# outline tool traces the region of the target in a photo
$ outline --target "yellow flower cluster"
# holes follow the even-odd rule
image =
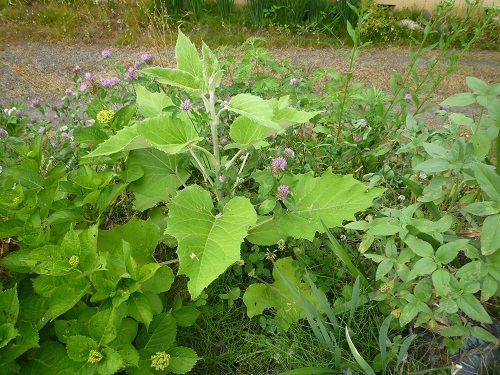
[[[170,362],[170,355],[163,351],[164,352],[157,352],[155,355],[151,356],[151,367],[158,371],[162,371],[166,369],[168,366]]]
[[[72,256],[71,256],[69,260],[69,264],[72,266],[77,266],[79,263],[79,257],[75,255],[74,255]]]
[[[96,363],[102,360],[103,356],[102,355],[99,351],[92,349],[89,354],[88,362],[92,363]]]
[[[107,124],[108,123],[112,120],[115,115],[115,111],[111,110],[101,110],[97,115],[97,119],[99,122]]]

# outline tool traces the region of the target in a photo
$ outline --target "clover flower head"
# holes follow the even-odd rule
[[[93,79],[93,75],[89,72],[87,72],[84,74],[84,78],[89,81]]]
[[[287,157],[291,158],[295,157],[295,153],[294,153],[293,149],[287,147],[287,148],[284,149],[283,154]]]
[[[60,134],[60,138],[64,140],[66,140],[70,138],[69,134],[67,132],[63,132]]]
[[[39,100],[37,99],[32,99],[31,102],[30,107],[33,108],[39,108],[41,104]]]
[[[138,78],[138,75],[134,68],[135,67],[129,67],[128,71],[125,74],[125,78],[127,81],[131,81]]]
[[[103,58],[107,58],[111,56],[111,52],[110,51],[105,49],[105,50],[102,51],[101,54]]]
[[[364,120],[360,122],[360,127],[365,128],[367,126],[367,122],[368,121]]]
[[[224,138],[221,138],[221,143],[222,145],[226,145],[228,143],[228,139],[226,137],[222,137]]]
[[[280,157],[272,159],[270,166],[270,168],[272,175],[275,175],[279,173],[284,170],[287,164],[287,162],[284,158]]]
[[[412,95],[409,93],[407,93],[404,98],[406,100],[412,100]]]
[[[134,65],[133,66],[134,69],[139,69],[141,64],[139,61],[135,61]]]
[[[141,60],[146,63],[151,63],[152,61],[152,55],[148,53],[145,53],[141,55]]]
[[[21,117],[23,113],[22,112],[20,109],[16,109],[14,112],[14,115],[18,117]]]
[[[192,110],[192,104],[190,100],[191,99],[186,99],[185,101],[181,103],[180,108],[185,111],[187,112],[191,112]]]
[[[93,364],[98,362],[102,360],[103,357],[101,353],[98,351],[94,349],[92,349],[89,354],[88,361],[89,362]]]
[[[227,182],[227,178],[225,176],[221,175],[218,177],[219,182],[223,183]]]
[[[288,196],[289,192],[289,186],[283,185],[279,185],[276,194],[276,199],[282,201]]]
[[[88,89],[88,85],[84,83],[84,84],[81,85],[79,89],[80,92],[83,92],[87,90]]]
[[[65,91],[65,94],[68,96],[72,95],[73,91],[69,88],[68,87]]]
[[[6,135],[8,134],[6,130],[2,128],[0,128],[0,138],[1,138]]]
[[[103,87],[108,88],[106,87],[111,87],[119,83],[120,81],[120,80],[117,76],[107,79],[101,76],[100,77],[100,83],[101,83]]]
[[[42,126],[40,126],[38,130],[38,134],[39,132],[40,134],[44,132],[46,128]]]
[[[29,122],[32,124],[36,123],[38,121],[34,118],[30,118]]]
[[[70,143],[70,147],[72,148],[76,148],[78,145],[78,143],[73,141],[73,142]]]
[[[74,72],[80,72],[81,71],[81,67],[78,65],[77,64],[74,68]]]
[[[101,110],[97,115],[96,117],[99,122],[107,124],[108,123],[112,120],[115,115],[115,111],[111,110]]]
[[[291,78],[290,79],[290,85],[295,85],[300,83],[300,79],[298,78],[293,77]]]
[[[170,362],[170,355],[163,351],[161,352],[157,352],[152,356],[151,357],[151,367],[155,369],[157,371],[162,371],[166,369],[169,366]]]
[[[56,104],[53,104],[50,106],[51,110],[56,111],[58,110],[58,108]]]
[[[80,260],[78,256],[74,255],[72,256],[71,256],[69,260],[69,264],[72,266],[76,266],[78,265]]]

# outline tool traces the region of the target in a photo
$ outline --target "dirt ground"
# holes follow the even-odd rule
[[[0,100],[5,106],[37,99],[50,104],[58,104],[66,88],[73,88],[72,76],[75,66],[79,65],[85,71],[89,71],[95,76],[112,74],[113,66],[121,62],[125,68],[139,60],[142,53],[152,53],[156,63],[172,67],[175,63],[173,50],[159,52],[150,47],[146,48],[114,47],[103,45],[65,45],[34,43],[12,45],[0,44]],[[353,80],[364,82],[369,86],[375,85],[389,92],[389,81],[392,70],[401,73],[406,72],[410,59],[407,48],[398,47],[370,48],[361,50],[354,71]],[[458,64],[461,70],[445,80],[435,93],[432,102],[436,104],[453,94],[469,90],[464,79],[468,76],[474,76],[490,84],[500,82],[500,51],[474,51],[465,54]],[[286,59],[298,68],[307,72],[323,67],[331,67],[343,74],[348,70],[349,62],[348,51],[336,48],[326,49],[313,49],[290,48],[286,49],[269,49],[276,60]],[[111,63],[100,58],[102,49],[110,49],[114,58]],[[425,70],[425,61],[418,62],[419,69]],[[447,65],[441,64],[442,69]]]

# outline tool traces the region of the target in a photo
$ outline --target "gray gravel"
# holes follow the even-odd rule
[[[163,50],[161,54],[152,47],[118,47],[102,45],[68,45],[44,44],[39,42],[16,45],[0,44],[0,103],[7,105],[37,99],[50,104],[59,102],[66,88],[73,88],[72,76],[75,66],[79,65],[83,71],[88,71],[97,76],[111,76],[115,65],[120,63],[126,68],[139,59],[142,53],[151,53],[158,64],[171,67],[175,64],[173,49]],[[354,81],[361,81],[387,89],[391,71],[404,73],[410,61],[406,48],[391,47],[389,48],[371,48],[360,51],[359,58],[354,70]],[[445,81],[435,94],[434,101],[438,103],[448,96],[458,92],[468,91],[465,81],[465,76],[472,75],[490,83],[498,82],[500,77],[500,51],[477,51],[464,56],[460,63],[461,71]],[[281,49],[269,49],[276,60],[287,59],[299,68],[307,71],[322,67],[332,67],[342,73],[347,71],[349,63],[348,54],[338,48],[322,49],[303,49],[299,48]],[[104,49],[109,49],[114,57],[110,60],[102,60],[100,52]],[[419,62],[420,69],[424,69],[423,63]],[[236,54],[233,50],[228,54]]]

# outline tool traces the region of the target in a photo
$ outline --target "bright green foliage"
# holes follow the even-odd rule
[[[177,252],[180,260],[179,273],[186,274],[190,279],[188,286],[192,298],[197,298],[203,289],[232,264],[240,258],[240,245],[247,234],[247,229],[256,222],[256,213],[248,199],[241,197],[236,197],[227,202],[221,212],[215,216],[212,215],[213,205],[212,200],[208,192],[198,186],[194,185],[180,191],[169,206],[169,214],[167,232],[177,238],[179,245]]]
[[[274,308],[278,316],[281,318],[282,328],[287,329],[292,323],[297,321],[306,317],[305,313],[300,302],[289,289],[275,269],[273,275],[275,282],[269,285],[258,283],[249,286],[243,296],[243,300],[247,308],[247,315],[251,317],[262,314],[265,309]],[[309,284],[302,282],[301,278],[296,276],[296,271],[291,257],[278,259],[274,266],[279,269],[286,277],[291,284],[300,292],[300,294],[320,310],[321,305],[313,293]]]
[[[274,219],[270,222],[261,226],[250,232],[249,241],[263,245],[272,245],[259,233],[274,229],[278,232],[291,237],[312,240],[316,232],[324,233],[323,221],[328,228],[341,225],[344,220],[354,220],[354,214],[369,207],[372,203],[374,198],[381,195],[384,190],[379,188],[374,188],[367,191],[366,186],[349,175],[344,176],[332,174],[328,169],[321,177],[314,177],[312,173],[290,176],[284,176],[280,183],[290,186],[293,200],[290,200],[290,209],[286,210],[279,205],[276,208]]]

